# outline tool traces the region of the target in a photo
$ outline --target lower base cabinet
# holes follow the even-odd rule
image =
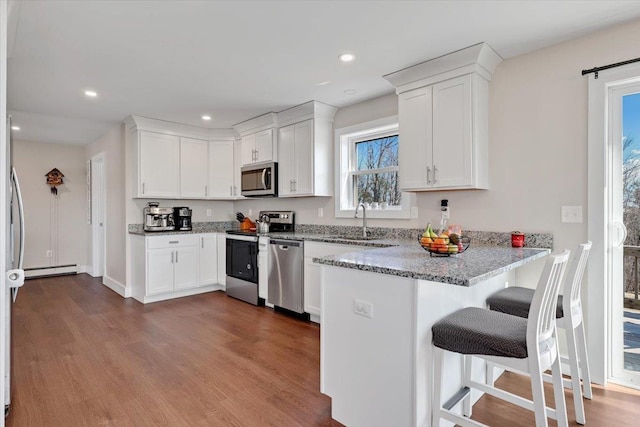
[[[132,236],[133,269],[133,297],[142,303],[147,303],[223,289],[218,280],[219,276],[218,237],[216,233],[192,234],[149,236]]]
[[[321,269],[320,265],[313,262],[313,258],[323,257],[333,255],[337,255],[349,252],[357,251],[367,249],[362,246],[347,245],[326,243],[307,241],[304,247],[304,310],[311,315],[311,320],[317,323],[321,323]]]

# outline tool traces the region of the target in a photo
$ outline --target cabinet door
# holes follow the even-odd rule
[[[155,249],[146,251],[146,275],[147,279],[146,288],[146,295],[152,295],[173,291],[174,277],[174,262],[175,260],[174,249]]]
[[[224,286],[226,285],[226,234],[222,233],[217,235],[217,276],[218,274],[217,283],[218,283]]]
[[[296,166],[295,161],[296,157],[295,152],[296,145],[295,136],[295,125],[291,125],[279,129],[279,136],[278,141],[279,147],[278,180],[279,189],[278,195],[281,197],[285,197],[294,194],[294,183],[296,171]]]
[[[321,314],[321,269],[319,265],[313,263],[313,258],[305,257],[304,266],[304,311],[310,314],[320,316]]]
[[[399,133],[400,137],[399,150],[399,178],[401,190],[410,190],[423,189],[431,186],[433,182],[432,157],[432,127],[433,123],[432,108],[432,87],[426,87],[404,93],[399,96]]]
[[[209,168],[208,191],[208,197],[213,198],[233,198],[234,172],[234,141],[209,141]]]
[[[471,74],[433,85],[433,147],[434,187],[455,187],[472,185],[472,143],[471,102]]]
[[[258,294],[259,298],[268,299],[268,287],[269,265],[269,237],[259,237],[258,256]]]
[[[180,150],[178,137],[151,132],[141,131],[140,136],[140,156],[139,161],[140,173],[139,190],[138,194],[142,197],[177,197],[179,192],[179,156]]]
[[[218,274],[217,235],[212,233],[213,234],[204,234],[200,236],[199,263],[199,285],[210,285],[218,282]]]
[[[256,161],[258,162],[275,161],[273,150],[273,129],[267,129],[267,130],[259,132],[255,134],[255,139]]]
[[[242,161],[242,165],[250,164],[255,162],[255,151],[256,135],[253,134],[242,137],[241,141],[242,141],[241,151],[242,155],[241,157]]]
[[[295,125],[295,161],[296,173],[294,179],[294,191],[296,195],[314,195],[314,143],[313,120],[308,120]]]
[[[237,140],[234,144],[234,172],[233,187],[231,188],[232,196],[236,199],[244,199],[245,197],[241,195],[241,178],[242,156],[242,144],[241,140]]]
[[[207,186],[208,182],[208,141],[186,138],[180,138],[180,197],[203,198],[207,196],[208,190]]]
[[[175,248],[174,277],[174,290],[197,287],[198,283],[198,247],[195,246]]]

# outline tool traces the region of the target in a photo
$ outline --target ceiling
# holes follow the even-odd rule
[[[313,99],[341,107],[392,92],[393,88],[382,76],[406,67],[484,41],[507,58],[640,17],[640,2],[632,1],[290,1],[46,1],[14,2],[10,16],[8,76],[8,108],[20,130],[15,139],[83,145],[98,139],[107,129],[132,114],[213,128],[223,128],[267,112],[282,110]],[[338,55],[345,52],[356,54],[356,60],[347,64],[339,62]],[[83,95],[85,90],[94,89],[100,95],[92,100]],[[200,117],[209,113],[214,119],[205,123]],[[577,69],[599,64],[575,64]],[[346,90],[356,90],[354,95],[345,94]]]

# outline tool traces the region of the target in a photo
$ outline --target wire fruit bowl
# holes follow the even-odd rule
[[[458,243],[453,243],[449,237],[441,237],[433,239],[429,239],[433,242],[424,242],[421,236],[418,240],[421,247],[425,250],[429,252],[431,256],[441,256],[446,257],[465,252],[470,245],[470,238],[465,236],[457,237]]]

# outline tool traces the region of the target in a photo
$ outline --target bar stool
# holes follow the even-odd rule
[[[556,308],[556,326],[565,329],[568,351],[568,357],[561,357],[561,361],[569,364],[570,368],[571,380],[564,380],[564,385],[572,388],[577,423],[585,424],[585,415],[580,384],[580,379],[583,380],[584,397],[592,399],[592,393],[584,326],[580,297],[582,281],[592,243],[590,241],[579,245],[567,272],[563,285],[563,295],[559,296]],[[487,300],[490,309],[496,311],[526,318],[529,314],[530,308],[534,295],[534,289],[519,287],[508,287],[490,296]],[[487,368],[487,384],[493,384],[493,367],[488,363]]]
[[[434,388],[432,398],[432,426],[438,427],[442,418],[463,426],[480,426],[484,425],[471,420],[471,387],[535,412],[536,427],[547,426],[547,415],[555,418],[561,427],[568,425],[557,341],[554,307],[556,303],[569,256],[569,250],[559,254],[552,254],[547,261],[535,292],[528,319],[475,307],[469,307],[450,314],[433,325]],[[480,358],[515,372],[528,372],[531,378],[533,402],[490,385],[471,380],[471,356]],[[442,371],[444,351],[462,354],[464,361],[464,387],[443,405],[441,401]],[[550,367],[552,371],[556,409],[547,408],[545,403],[542,373]],[[451,410],[461,401],[463,402],[462,417]]]

